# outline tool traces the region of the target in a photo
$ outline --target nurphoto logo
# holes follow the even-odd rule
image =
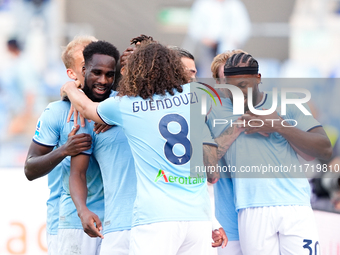
[[[307,89],[299,88],[282,88],[280,93],[281,99],[281,115],[286,115],[287,111],[286,110],[288,104],[294,104],[300,109],[303,114],[308,115],[312,115],[306,108],[303,104],[309,102],[311,98],[311,93]],[[245,114],[244,94],[241,89],[234,85],[224,84],[216,84],[215,88],[221,88],[230,90],[233,100],[233,115],[240,115]],[[270,109],[264,110],[259,110],[254,108],[253,101],[253,92],[250,86],[247,91],[247,104],[250,112],[256,115],[269,115],[273,113],[277,109],[278,105],[278,89],[273,87],[272,94],[272,105]],[[291,99],[287,98],[287,93],[301,93],[306,96],[302,98],[297,98]],[[201,113],[205,115],[207,111],[206,99],[202,98],[202,104]],[[220,97],[215,89],[208,85],[204,84],[204,85],[209,87],[215,93],[222,104]],[[207,92],[212,98],[216,106],[216,101],[211,93],[205,89],[199,88]],[[201,96],[204,97],[205,95]]]

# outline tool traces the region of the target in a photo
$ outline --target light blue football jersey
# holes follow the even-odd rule
[[[62,187],[61,177],[62,175],[62,166],[63,165],[59,164],[48,174],[48,187],[50,191],[50,193],[49,197],[47,201],[47,215],[46,230],[48,234],[53,235],[57,235],[58,231],[59,215],[59,203]]]
[[[215,215],[217,220],[219,221],[226,233],[229,241],[235,241],[239,240],[238,225],[238,213],[236,212],[234,200],[234,195],[232,179],[230,177],[222,176],[227,173],[220,173],[221,177],[218,182],[214,184],[215,211]],[[223,159],[218,163],[222,166],[225,166],[226,164],[221,162],[225,161]]]
[[[277,133],[271,133],[268,138],[258,134],[247,135],[242,132],[233,144],[232,144],[224,157],[227,165],[235,166],[235,171],[231,173],[233,184],[236,210],[251,207],[291,205],[299,205],[310,206],[310,187],[308,182],[304,175],[298,171],[300,164],[296,153],[285,138]],[[227,125],[215,125],[214,129],[219,129],[216,133],[221,133],[225,128],[229,127],[231,119],[235,122],[241,115],[233,115],[231,101],[224,98],[222,107],[217,107],[212,110],[208,117],[208,125],[213,126],[213,119],[220,119],[229,120]],[[311,116],[304,115],[295,105],[287,105],[287,115],[281,117],[285,119],[294,119],[298,123],[296,127],[304,131],[308,131],[311,129],[321,125]],[[297,166],[297,172],[273,171],[264,175],[260,172],[241,172],[247,167],[255,169],[262,169],[263,166],[269,167],[282,166],[291,167]],[[263,100],[254,108],[259,109],[270,109],[272,105],[272,92],[264,93]],[[278,105],[281,105],[280,94],[278,96]],[[277,110],[281,116],[281,110],[279,106]],[[304,105],[307,109],[309,107]]]
[[[203,166],[203,152],[202,148],[205,116],[198,117],[193,128],[190,124],[191,111],[195,108],[200,106],[199,101],[201,97],[194,91],[190,91],[190,84],[185,84],[182,93],[174,91],[174,97],[167,93],[166,96],[154,95],[152,100],[145,100],[140,97],[120,97],[110,98],[100,103],[97,109],[98,114],[104,122],[110,125],[117,125],[122,127],[128,140],[134,158],[137,180],[137,193],[133,211],[133,226],[158,222],[171,221],[204,221],[211,220],[211,209],[205,175],[198,173],[190,173],[190,169],[195,169],[193,162],[197,165]],[[200,139],[190,139],[193,131],[200,133]],[[214,143],[210,137],[209,143]]]
[[[92,135],[92,143],[93,155],[99,164],[102,176],[105,195],[104,197],[105,211],[103,226],[103,233],[106,234],[112,232],[126,230],[130,230],[132,222],[133,206],[136,196],[137,183],[134,162],[130,147],[126,137],[121,127],[115,126],[111,127],[107,132],[96,134],[91,126],[87,126],[87,133]],[[110,97],[114,97],[117,93],[116,91],[112,91]]]
[[[58,231],[59,219],[59,206],[60,198],[62,190],[62,165],[60,162],[48,175],[48,187],[50,191],[49,197],[46,203],[47,205],[46,232],[51,235],[57,235]],[[42,115],[37,123],[35,133],[32,141],[40,145],[53,147],[51,143],[47,144],[43,141],[40,142],[34,138],[40,136],[40,132],[42,121],[41,122]]]
[[[95,134],[92,129],[88,131],[93,136],[93,155],[99,164],[102,175],[105,194],[105,213],[103,225],[103,233],[105,234],[116,231],[130,230],[132,222],[133,206],[136,196],[137,183],[134,162],[130,147],[126,137],[121,127],[117,126],[113,126],[107,131],[103,133]]]
[[[70,106],[70,102],[61,101],[57,101],[49,104],[39,119],[36,132],[33,139],[36,143],[48,146],[61,146],[67,142],[68,136],[73,127],[73,116],[69,124],[66,121]],[[72,228],[81,229],[82,225],[77,213],[75,206],[71,198],[69,190],[70,161],[70,157],[66,157],[60,164],[62,167],[62,174],[57,176],[60,178],[62,188],[61,191],[59,206],[59,228]],[[91,158],[86,177],[87,177],[88,194],[87,205],[89,209],[98,215],[101,220],[104,216],[104,200],[102,180],[98,164],[94,158]],[[93,123],[86,123],[86,125],[93,125]],[[48,214],[48,218],[53,216]],[[84,153],[90,153],[90,151]]]

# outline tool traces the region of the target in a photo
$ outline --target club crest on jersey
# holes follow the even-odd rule
[[[35,136],[38,136],[40,134],[40,130],[42,125],[42,121],[40,119],[37,124],[35,132]]]

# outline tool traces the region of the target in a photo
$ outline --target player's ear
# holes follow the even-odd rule
[[[77,80],[77,78],[75,72],[71,69],[67,69],[67,74],[69,78],[73,80]]]
[[[82,68],[82,76],[85,77],[85,73],[86,69],[84,65]]]
[[[261,83],[261,74],[259,74],[261,73],[257,74],[256,80],[258,85],[259,84]]]
[[[125,66],[124,66],[122,67],[121,67],[120,71],[121,75],[124,75],[125,73]]]

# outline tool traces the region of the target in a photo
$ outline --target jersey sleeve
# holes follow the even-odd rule
[[[91,148],[88,150],[81,152],[81,154],[91,155],[93,151],[94,141],[94,133],[93,129],[94,127],[94,123],[92,120],[90,123],[87,121],[85,121],[85,127],[80,126],[80,127],[76,134],[87,134],[91,135],[92,143]],[[78,115],[78,123],[80,123],[80,118]],[[73,125],[72,130],[74,127]]]
[[[117,125],[121,126],[122,125],[122,121],[120,111],[121,97],[110,97],[99,104],[97,108],[97,112],[98,116],[102,119],[102,121],[108,125]]]
[[[230,100],[225,98],[222,98],[222,105],[216,105],[218,106],[213,105],[212,108],[211,112],[207,115],[207,120],[206,122],[211,132],[213,138],[216,138],[220,136],[224,131],[225,130],[230,127],[233,122],[233,126],[237,121],[237,119],[242,115],[234,115],[233,112],[233,106]]]
[[[296,123],[296,127],[299,129],[307,132],[312,129],[316,127],[321,127],[322,125],[311,115],[305,115],[297,106],[293,105],[289,105],[288,107],[287,105],[287,113],[289,109],[289,116],[292,120],[291,121],[287,120],[290,124],[295,125]],[[307,104],[303,104],[303,106],[309,111],[307,112],[312,112]]]
[[[49,104],[45,109],[41,116],[40,117],[37,123],[35,133],[33,139],[33,141],[39,144],[46,146],[56,146],[58,143],[60,135],[60,114],[58,114],[55,108],[55,105],[51,104]]]

